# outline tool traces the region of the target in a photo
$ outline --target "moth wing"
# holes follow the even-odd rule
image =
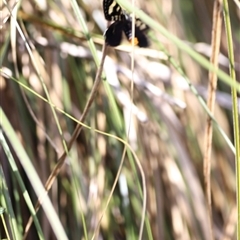
[[[105,39],[106,44],[113,47],[120,45],[120,44],[122,40],[122,33],[124,25],[124,22],[120,21],[115,21],[117,22],[112,23],[109,27],[104,33]]]
[[[119,21],[124,17],[122,8],[120,6],[115,0],[103,0],[103,9],[104,15],[106,20],[111,21]]]

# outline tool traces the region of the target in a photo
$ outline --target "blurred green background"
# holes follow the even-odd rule
[[[184,51],[180,50],[181,44],[185,44],[209,61],[211,51],[212,18],[214,0],[184,0],[139,0],[134,4],[159,25],[183,42],[177,45],[155,28],[150,28],[147,34],[151,43],[149,48],[135,48],[133,54],[131,45],[124,36],[121,46],[114,48],[108,48],[100,86],[84,123],[91,128],[84,127],[74,143],[48,195],[50,201],[44,201],[47,207],[40,209],[25,239],[93,239],[139,239],[142,217],[144,217],[143,239],[176,240],[210,240],[210,226],[207,219],[207,209],[203,170],[204,142],[204,131],[206,126],[207,114],[199,101],[199,97],[207,100],[208,78],[208,70],[202,67],[201,60],[195,61]],[[1,218],[0,223],[1,239],[23,239],[24,232],[33,207],[37,201],[36,189],[41,190],[64,150],[64,143],[69,141],[89,97],[98,68],[104,41],[103,34],[107,27],[102,10],[102,1],[97,0],[73,1],[29,1],[28,0],[1,2],[0,57],[0,102],[2,110],[3,128],[0,151],[1,165]],[[213,128],[211,181],[212,215],[214,239],[236,239],[236,224],[237,220],[235,166],[234,154],[219,130],[220,126],[228,138],[233,141],[231,90],[230,85],[220,80],[217,87],[215,113],[216,123]],[[240,75],[240,12],[238,2],[229,1],[236,74],[238,80]],[[226,32],[223,24],[220,45],[219,68],[228,74],[228,66]],[[114,192],[110,195],[122,158],[124,162]],[[144,209],[143,184],[147,192],[146,215],[141,216]],[[189,87],[189,82],[197,89],[198,98]],[[146,183],[142,181],[143,176],[139,168],[138,163],[142,166]],[[134,60],[134,72],[132,67],[131,55]],[[58,108],[52,108],[50,102]],[[124,147],[128,148],[125,156]],[[130,149],[126,143],[127,136]],[[55,233],[59,228],[59,236]],[[148,20],[142,17],[143,22]]]

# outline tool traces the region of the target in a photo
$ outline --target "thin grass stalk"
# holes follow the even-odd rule
[[[43,239],[43,233],[39,222],[37,218],[36,213],[32,204],[31,199],[27,191],[24,183],[19,172],[16,164],[7,143],[2,131],[0,133],[0,142],[6,155],[8,158],[9,163],[16,179],[20,188],[27,206],[28,206],[30,212],[36,227],[39,238],[39,239]],[[11,205],[11,202],[6,201],[7,207],[8,210],[12,220],[13,231],[17,237],[16,232],[19,236],[17,225],[15,222],[16,220],[14,214],[14,212]],[[6,131],[6,128],[3,129]],[[8,200],[10,201],[10,197]]]
[[[44,196],[44,199],[42,203],[43,208],[46,215],[55,234],[58,239],[62,239],[63,240],[67,239],[67,237],[63,227],[48,196],[45,195],[45,190],[35,170],[29,157],[22,146],[17,136],[1,107],[0,108],[0,114],[2,121],[2,126],[5,133],[15,152],[26,174],[30,181],[35,192],[38,197],[43,196]],[[29,198],[29,202],[26,202],[30,204],[31,204],[29,209],[32,215],[36,216],[36,214]],[[23,191],[25,194],[24,197],[30,197],[25,192],[27,191]],[[40,228],[40,226],[38,230],[42,229]],[[13,164],[15,164],[14,161]],[[36,227],[38,226],[37,224]]]
[[[6,224],[5,219],[4,221],[4,216],[3,215],[4,211],[2,211],[0,212],[2,223],[3,223],[3,227],[5,231],[7,238],[7,240],[10,240],[10,238]],[[0,238],[2,239],[1,232],[0,234]]]
[[[24,34],[14,16],[9,8],[8,8],[13,20],[13,22],[20,35],[24,41],[25,45],[33,64],[35,70],[38,76],[45,93],[47,97],[48,102],[51,103],[52,103],[48,90],[41,75],[39,70],[38,69],[37,61],[35,59],[31,48]],[[50,104],[51,109],[59,132],[62,139],[63,146],[66,151],[67,151],[67,144],[64,138],[63,137],[63,133],[54,107]],[[26,226],[24,237],[25,238],[26,238],[32,222],[32,215],[29,219],[29,221]],[[14,40],[14,46],[15,44],[16,40],[15,42]],[[15,61],[14,61],[15,63],[17,62]],[[15,31],[15,28],[14,29]],[[40,203],[40,200],[39,201]],[[37,210],[37,207],[36,208]]]
[[[12,239],[15,240],[21,239],[20,235],[21,235],[18,229],[17,223],[12,204],[8,188],[6,183],[4,174],[2,166],[0,166],[0,186],[1,202],[3,207],[0,207],[0,214],[2,218],[3,228],[5,231],[8,240],[11,237],[8,235],[11,235]],[[0,139],[1,145],[3,145],[5,140],[3,137],[2,130],[0,130]],[[9,230],[8,228],[5,221],[4,216],[5,208],[6,210],[7,221],[9,224]],[[2,239],[2,237],[0,234],[0,238]]]
[[[237,210],[237,239],[240,239],[240,146],[239,129],[238,108],[237,89],[233,87],[232,88],[232,94],[233,112],[233,116],[234,138],[234,142],[236,150],[235,160],[236,176],[236,190]],[[232,38],[231,25],[230,15],[229,11],[228,2],[227,0],[223,0],[223,5],[225,26],[227,35],[228,54],[229,58],[229,67],[230,75],[235,83],[236,81],[237,83],[236,78],[234,59],[234,55]]]
[[[218,77],[222,80],[228,85],[232,87],[235,87],[238,92],[240,92],[240,84],[232,81],[232,78],[220,69],[216,69],[211,63],[195,51],[193,50],[179,39],[170,33],[168,31],[153,20],[147,15],[143,12],[135,8],[135,14],[139,17],[150,27],[158,31],[175,44],[180,49],[188,53],[191,57],[208,70],[216,73]],[[211,118],[215,125],[218,130],[221,134],[232,151],[235,155],[235,148],[232,143],[228,137],[209,110],[204,100],[198,93],[196,89],[192,84],[183,71],[179,65],[166,50],[163,45],[159,42],[161,49],[166,55],[168,57],[169,61],[177,70],[181,76],[183,76],[189,86],[190,89],[197,98],[204,109]],[[115,0],[118,2],[125,8],[129,11],[133,10],[132,6],[123,0]]]
[[[21,28],[16,19],[14,12],[17,10],[15,10],[12,14],[11,10],[7,4],[5,0],[4,3],[8,10],[11,16],[12,24],[12,29],[15,31],[10,33],[15,35],[14,36],[16,37],[16,28],[25,44],[25,46],[27,50],[31,60],[34,68],[40,81],[47,98],[50,103],[52,102],[47,88],[38,68],[37,62],[35,58],[32,50]],[[62,139],[63,147],[66,148],[66,143],[63,137],[63,134],[60,123],[59,123],[57,115],[54,108],[51,107],[52,113],[58,129],[60,135]],[[16,38],[14,42],[12,44],[14,47],[16,43]],[[14,62],[16,63],[16,59]],[[15,47],[13,48],[16,49]],[[12,41],[12,37],[11,40]]]
[[[12,13],[8,6],[6,2],[4,0],[4,2],[8,9],[13,21],[12,22],[12,28],[15,34],[17,29],[20,35],[24,41],[25,45],[26,48],[30,57],[35,70],[38,76],[49,103],[52,103],[50,96],[50,95],[43,79],[38,68],[37,62],[35,58],[34,57],[33,52],[22,30],[17,21],[14,13],[15,11]],[[63,148],[67,150],[67,144],[63,136],[63,133],[54,107],[50,104],[51,109],[59,132],[62,139]],[[25,232],[23,238],[24,239],[27,237],[32,221],[37,222],[32,217],[37,215],[33,214],[30,217],[25,229]],[[36,203],[35,211],[37,212],[40,206],[41,199],[43,199],[46,194],[46,193],[42,196],[38,196],[39,198],[37,205]],[[12,41],[16,38],[16,34],[15,35],[14,33],[15,38],[11,38],[13,49],[15,49],[16,40]],[[14,61],[15,65],[15,68],[17,76],[19,75],[17,69],[16,64],[16,60]],[[13,59],[17,58],[16,57],[15,52],[13,52]],[[65,234],[64,233],[63,236],[63,240],[65,236]],[[57,234],[56,231],[55,234]]]
[[[58,150],[56,146],[51,139],[47,133],[45,132],[43,127],[39,121],[30,105],[25,93],[21,87],[20,89],[21,93],[24,101],[29,112],[33,119],[39,127],[41,129],[42,129],[45,136],[48,140],[49,142],[56,151],[57,153],[58,151]],[[17,79],[19,79],[20,81],[21,76],[20,76],[17,64],[17,58],[16,51],[12,51],[12,55],[13,59],[14,68]],[[14,22],[12,22],[13,28],[12,26],[13,31],[11,31],[11,43],[12,49],[16,49],[16,28],[14,28]],[[22,19],[20,19],[20,24],[23,32],[25,36],[27,36],[27,32],[22,21]],[[12,16],[13,14],[17,19],[17,15],[18,9],[14,9],[12,12]],[[62,137],[63,144],[63,146],[65,141]],[[61,137],[61,127],[59,128],[60,132]],[[14,35],[13,33],[14,30]]]
[[[106,212],[108,206],[113,195],[113,193],[116,187],[118,180],[120,176],[121,172],[123,166],[125,153],[123,152],[122,156],[118,169],[117,174],[114,180],[111,190],[107,199],[106,204],[103,210],[100,218],[97,225],[95,232],[94,232],[92,237],[91,240],[94,240],[98,231],[100,227],[101,222],[103,217]],[[131,147],[128,142],[125,141],[117,137],[113,136],[109,134],[105,134],[105,135],[114,137],[118,140],[125,144],[127,150],[127,147],[132,153],[134,157],[136,163],[138,167],[142,178],[143,194],[144,198],[143,196],[143,204],[142,217],[144,212],[145,214],[146,204],[146,181],[144,172],[141,163],[140,165],[140,161],[138,158],[136,154]],[[139,240],[142,238],[142,228],[144,221],[145,218],[144,218],[142,219],[141,220],[141,225],[139,235]],[[99,132],[100,134],[100,130],[95,132]]]
[[[145,221],[148,237],[149,239],[153,239],[152,235],[152,231],[150,226],[150,222],[148,217],[146,214],[146,204],[147,198],[146,194],[148,194],[144,190],[147,186],[146,187],[145,175],[144,171],[141,171],[142,175],[142,181],[145,186],[143,184],[143,191],[141,188],[139,184],[138,185],[140,194],[143,200],[142,213],[142,219],[139,231],[139,238],[137,239],[141,240],[142,238],[144,223]],[[130,94],[132,102],[131,106],[131,110],[130,116],[131,116],[129,120],[130,122],[132,120],[132,108],[134,96],[134,80],[133,82],[134,76],[134,66],[135,58],[134,51],[135,47],[134,45],[134,41],[132,41],[131,44],[132,44],[131,53],[131,70],[132,74],[131,85],[131,89]],[[135,11],[132,11],[132,19],[133,17],[132,26],[132,39],[135,39]],[[130,163],[136,172],[135,164],[134,164],[132,156],[131,158],[129,158]],[[134,10],[135,7],[135,0],[132,0],[132,4]],[[127,138],[128,138],[130,130],[131,129],[128,129],[127,132]],[[126,145],[125,144],[124,151],[124,153],[127,149]],[[140,161],[139,163],[137,162],[138,165],[140,165],[142,169],[142,167]],[[131,125],[129,122],[129,128]]]
[[[156,31],[160,33],[177,46],[178,48],[186,53],[202,66],[209,71],[216,73],[219,78],[228,85],[232,87],[235,87],[240,94],[240,84],[235,81],[232,81],[232,78],[222,70],[218,69],[211,64],[206,58],[202,56],[194,50],[181,40],[175,36],[165,29],[165,28],[155,21],[148,15],[142,11],[136,8],[132,7],[131,3],[125,0],[115,0],[123,7],[130,12],[135,11],[135,15],[138,17],[151,28]]]
[[[100,63],[100,60],[97,54],[97,51],[92,38],[91,39],[90,33],[83,17],[79,9],[79,8],[78,4],[76,0],[71,0],[72,7],[74,11],[78,21],[80,24],[83,30],[83,32],[86,38],[91,52],[97,67],[99,67]]]
[[[148,215],[149,214],[145,214],[144,218],[145,216],[144,222],[145,220],[145,225],[148,237],[149,240],[153,240],[153,236],[150,222]],[[137,176],[138,173],[137,172],[136,166],[135,162],[138,160],[135,160],[132,154],[130,149],[127,149],[127,152],[130,164],[132,169],[133,169],[133,173]],[[143,192],[142,190],[141,183],[137,178],[137,185],[141,198],[145,199],[143,198],[145,197]]]
[[[204,175],[205,189],[206,193],[208,209],[208,220],[210,227],[210,238],[214,240],[213,227],[212,212],[211,189],[211,159],[212,137],[212,123],[211,118],[212,117],[208,116],[207,121],[205,132],[204,151],[204,158],[203,162],[204,168],[203,167]],[[215,0],[214,5],[213,14],[212,37],[211,43],[212,49],[211,57],[210,62],[218,69],[218,59],[220,48],[222,21],[221,0]],[[207,106],[208,106],[210,112],[214,115],[215,101],[216,96],[217,80],[217,75],[213,72],[209,72],[208,96]]]
[[[90,36],[87,26],[79,10],[78,3],[74,0],[72,0],[71,3],[74,11],[84,31],[84,33],[88,41],[89,46],[96,64],[99,68],[94,84],[89,100],[87,104],[81,117],[80,122],[83,122],[85,119],[92,103],[94,99],[101,79],[102,71],[105,55],[104,53],[100,64],[100,59],[98,58],[96,49],[91,37]],[[71,138],[68,144],[64,145],[64,152],[59,159],[56,166],[55,167],[51,173],[45,185],[46,191],[45,195],[48,192],[59,173],[65,161],[65,159],[69,152],[74,142],[80,133],[82,128],[82,125],[77,125]],[[82,216],[83,226],[85,238],[88,239],[86,224],[85,219],[83,214]],[[31,225],[31,219],[29,219],[27,227],[28,231]],[[39,209],[40,205],[39,206],[40,201],[38,200],[36,204],[36,210]],[[105,47],[104,49],[103,47],[103,53],[104,51]]]
[[[144,222],[146,214],[146,204],[147,198],[146,193],[147,195],[145,188],[146,190],[146,185],[145,174],[143,170],[140,162],[137,162],[138,165],[141,173],[142,175],[143,188],[142,195],[143,202],[142,211],[141,222],[139,230],[139,234],[138,239],[141,240],[142,238],[143,230],[144,226]],[[132,120],[132,110],[134,95],[134,80],[133,82],[134,76],[134,62],[135,58],[134,51],[135,48],[134,41],[131,41],[132,48],[131,49],[131,69],[132,75],[130,91],[131,103],[130,114],[129,121],[129,125],[128,123],[129,128],[127,130],[127,136],[126,141],[128,141],[130,130],[131,123],[130,123]],[[132,25],[132,39],[135,39],[135,11],[132,11],[132,20],[133,18]],[[123,160],[126,154],[127,150],[127,146],[125,144],[122,157]],[[133,8],[135,7],[135,0],[131,0]]]
[[[96,129],[92,129],[88,126],[84,124],[80,121],[70,115],[63,110],[59,108],[52,104],[52,108],[53,107],[60,112],[66,116],[70,119],[86,128],[90,130],[93,130],[100,134],[110,137],[111,137],[119,141],[125,145],[127,145],[128,148],[133,156],[135,160],[135,162],[139,162],[139,161],[136,154],[133,150],[129,144],[122,139],[114,135],[109,134],[98,130]],[[35,94],[44,101],[47,102],[47,99],[43,97],[31,89],[30,89],[25,85],[14,78],[10,76],[9,76],[0,69],[0,71],[5,77],[10,78],[17,83],[34,94]],[[103,212],[99,220],[98,227],[99,227],[104,213],[105,213],[112,195],[114,190],[114,186],[113,186],[107,202],[106,206],[103,210]],[[148,235],[149,233],[149,226],[148,228]],[[95,237],[91,238],[94,239],[94,238]],[[42,194],[41,197],[43,196]],[[108,84],[107,86],[109,86]],[[97,229],[96,230],[97,232]]]
[[[63,114],[68,118],[78,124],[83,126],[84,128],[95,131],[98,133],[106,136],[111,137],[119,141],[124,144],[126,144],[126,142],[122,139],[114,135],[106,133],[106,132],[101,131],[97,129],[94,129],[87,125],[75,118],[71,115],[67,113],[63,110],[55,105],[51,103],[52,104],[48,103],[58,111]],[[20,82],[16,79],[10,76],[6,73],[5,74],[4,69],[0,69],[0,72],[3,76],[12,80],[28,91],[35,95],[45,102],[47,103],[48,101],[47,99],[40,95],[35,91],[26,86],[25,84]],[[133,151],[129,145],[128,147],[131,151],[133,154]],[[2,110],[1,109],[0,114]]]
[[[65,159],[73,144],[76,139],[80,133],[82,129],[83,125],[78,124],[75,129],[73,134],[69,142],[68,142],[66,151],[62,154],[50,175],[45,185],[46,193],[45,191],[45,195],[49,190],[54,182],[60,171],[65,161]],[[86,118],[90,108],[94,100],[97,93],[97,90],[101,81],[101,78],[104,61],[106,54],[106,45],[104,45],[103,48],[103,53],[101,62],[95,78],[94,85],[87,103],[81,116],[79,122],[84,122]],[[87,231],[85,219],[83,215],[82,214],[83,225],[85,237],[87,240]],[[40,205],[40,200],[38,200],[35,207],[36,211],[39,209]],[[30,218],[29,220],[29,224],[30,224],[31,220]]]

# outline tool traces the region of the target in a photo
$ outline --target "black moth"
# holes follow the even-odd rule
[[[114,21],[105,32],[104,34],[106,43],[110,46],[114,47],[119,45],[121,43],[122,37],[122,33],[123,31],[127,38],[130,42],[134,41],[134,45],[136,45],[140,47],[148,47],[149,43],[145,33],[148,29],[148,25],[147,27],[140,19],[136,19],[135,22],[135,37],[136,38],[132,39],[132,17],[127,14],[126,14],[115,0],[103,0],[103,9],[106,20],[110,21]]]

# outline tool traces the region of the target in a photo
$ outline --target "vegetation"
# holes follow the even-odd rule
[[[192,1],[188,0],[174,1],[138,0],[133,4],[126,0],[116,0],[127,13],[133,13],[150,28],[145,32],[151,44],[148,48],[134,47],[124,36],[121,45],[115,48],[105,45],[103,34],[109,24],[104,17],[101,0],[81,1],[27,1],[17,1],[3,1],[1,5],[0,42],[0,140],[1,144],[0,187],[0,239],[143,239],[176,240],[240,239],[240,201],[239,190],[240,186],[238,101],[240,68],[240,6],[238,1]]]

